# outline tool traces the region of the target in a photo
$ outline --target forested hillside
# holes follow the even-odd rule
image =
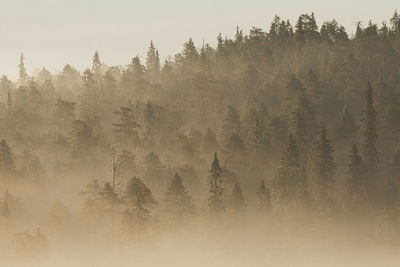
[[[95,52],[90,67],[81,72],[68,64],[60,72],[53,73],[44,68],[32,74],[26,72],[24,54],[20,57],[18,81],[11,81],[4,75],[0,81],[0,238],[0,250],[13,243],[17,254],[29,258],[44,254],[48,248],[64,242],[72,245],[71,236],[103,236],[107,240],[122,239],[129,244],[140,244],[169,229],[192,224],[212,224],[216,221],[232,222],[255,221],[259,227],[279,228],[278,220],[291,229],[306,229],[311,232],[330,231],[332,225],[357,225],[375,237],[397,241],[400,235],[400,54],[400,16],[396,11],[387,23],[358,23],[355,34],[351,36],[335,19],[317,26],[314,14],[302,14],[294,24],[277,16],[266,28],[253,28],[246,34],[238,26],[232,39],[218,34],[216,48],[206,44],[196,44],[190,39],[184,44],[181,52],[162,61],[155,43],[151,42],[146,55],[134,57],[118,66],[110,66]]]

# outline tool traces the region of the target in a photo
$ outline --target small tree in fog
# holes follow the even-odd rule
[[[8,201],[5,200],[0,203],[0,217],[6,218],[10,217],[10,210],[8,205]]]
[[[120,202],[119,196],[118,195],[115,191],[111,183],[109,182],[105,182],[99,193],[100,200],[102,201],[105,209],[108,210],[114,210],[114,209]]]
[[[245,200],[243,196],[241,187],[240,187],[239,183],[235,183],[235,184],[232,190],[230,197],[229,207],[235,212],[243,212],[245,208]]]
[[[133,177],[128,183],[125,192],[124,196],[126,207],[125,211],[123,212],[122,225],[123,230],[128,234],[144,232],[146,228],[146,224],[150,217],[150,212],[148,208],[150,206],[156,204],[156,202],[153,198],[151,190],[137,177]]]
[[[6,179],[13,173],[15,168],[14,161],[14,156],[11,150],[11,149],[5,140],[3,139],[0,143],[0,171],[1,179]]]
[[[123,231],[127,234],[143,234],[146,228],[146,224],[150,217],[150,211],[145,206],[146,201],[145,192],[141,192],[137,194],[135,203],[131,207],[126,209],[123,213],[122,221],[122,225]]]
[[[144,184],[140,178],[134,177],[128,181],[124,194],[124,199],[127,205],[136,205],[139,200],[139,194],[140,196],[140,203],[143,205],[150,205],[157,204],[153,197],[151,190]]]
[[[221,168],[220,166],[218,157],[216,152],[215,151],[214,157],[209,174],[209,189],[208,206],[211,213],[215,214],[220,212],[224,210],[226,208],[225,207],[222,200],[223,192],[223,188],[221,176]]]
[[[192,199],[188,193],[182,182],[182,178],[176,172],[174,178],[170,182],[167,190],[165,194],[165,199],[166,211],[174,215],[179,216],[189,215],[194,213],[194,206],[192,202]]]
[[[63,100],[60,98],[58,98],[56,103],[55,118],[55,124],[59,126],[59,130],[65,132],[67,128],[68,129],[69,129],[74,119],[75,115],[75,107],[76,103]]]
[[[127,145],[138,145],[133,143],[136,138],[137,136],[137,129],[140,125],[137,122],[133,112],[132,108],[128,107],[119,107],[121,108],[113,113],[118,116],[117,122],[113,123],[115,140],[121,147],[125,147]]]
[[[347,183],[348,190],[352,197],[360,201],[364,199],[367,188],[367,184],[366,169],[365,164],[359,153],[357,146],[353,145],[349,156],[350,160],[350,165],[349,163],[348,169],[349,177]]]
[[[327,208],[331,207],[332,201],[332,196],[334,185],[335,165],[333,155],[334,150],[332,146],[331,141],[328,137],[327,129],[323,127],[317,140],[314,144],[312,150],[311,169],[313,181],[313,192],[316,200],[320,208]]]
[[[268,189],[266,188],[264,180],[262,180],[260,186],[257,191],[256,193],[257,195],[257,202],[258,206],[257,208],[260,213],[264,213],[270,210],[271,208],[270,197],[270,193]]]
[[[289,134],[287,139],[286,146],[281,158],[279,170],[278,169],[273,181],[273,193],[274,193],[276,202],[284,206],[288,204],[298,207],[305,204],[304,201],[308,196],[307,187],[307,181],[301,162],[297,140],[293,134]]]

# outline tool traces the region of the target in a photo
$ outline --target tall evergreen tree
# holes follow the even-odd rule
[[[147,54],[146,63],[146,71],[149,77],[150,81],[155,81],[159,77],[160,71],[160,61],[159,54],[158,50],[157,50],[154,45],[152,40],[150,44]]]
[[[233,134],[241,136],[241,123],[239,113],[236,109],[231,106],[228,106],[228,109],[225,117],[223,121],[221,136],[221,138],[224,142],[230,138]]]
[[[337,129],[336,132],[336,138],[339,144],[347,145],[356,140],[354,140],[356,136],[357,132],[357,127],[350,111],[348,107],[346,105],[343,109],[342,116]]]
[[[1,178],[5,180],[11,175],[12,175],[15,169],[14,159],[14,155],[12,152],[10,147],[4,139],[0,142],[0,172]]]
[[[137,122],[132,108],[123,106],[118,110],[114,112],[118,117],[118,121],[115,123],[113,123],[116,142],[123,147],[127,145],[138,145],[134,143],[138,140],[137,129],[140,125]]]
[[[348,190],[354,200],[358,201],[364,201],[366,196],[367,190],[367,186],[366,173],[365,164],[359,153],[357,146],[353,145],[349,156],[350,160],[350,165],[349,163],[348,169],[349,177],[347,183]]]
[[[92,64],[92,68],[91,70],[93,74],[94,72],[94,75],[101,75],[101,64],[100,57],[98,51],[96,51],[93,57]]]
[[[3,201],[1,201],[0,206],[0,217],[6,218],[10,217],[10,211],[7,200]]]
[[[273,187],[274,199],[281,208],[292,207],[301,208],[306,202],[308,194],[307,187],[308,187],[307,178],[303,169],[297,144],[296,138],[291,134],[289,134],[287,140],[285,150],[281,156],[280,166],[275,175],[273,182]]]
[[[334,185],[335,165],[333,155],[334,150],[332,146],[331,141],[328,137],[327,129],[324,127],[322,127],[320,134],[313,146],[312,153],[311,165],[311,169],[313,181],[313,193],[316,200],[320,208],[331,208],[333,203],[332,202],[332,194],[334,189]]]
[[[366,164],[367,174],[372,183],[376,183],[372,181],[377,178],[378,172],[378,167],[379,161],[378,152],[376,146],[376,142],[378,137],[377,130],[377,113],[374,108],[373,91],[370,83],[368,83],[368,88],[366,92],[365,99],[364,107],[362,111],[363,118],[362,121],[362,131],[363,139],[362,137],[363,145],[363,157]]]
[[[24,59],[24,55],[25,54],[21,53],[20,60],[20,62],[18,66],[19,70],[19,85],[23,86],[27,85],[28,81],[28,75],[25,68]]]
[[[230,200],[229,205],[230,209],[234,211],[235,212],[243,212],[245,208],[245,199],[244,199],[241,187],[239,183],[235,183],[230,196]]]
[[[256,193],[257,195],[257,209],[260,213],[264,213],[267,212],[271,210],[270,193],[268,189],[266,188],[264,180],[262,180],[258,189]]]
[[[219,213],[225,209],[222,198],[224,190],[223,187],[221,176],[221,168],[220,166],[218,157],[216,152],[215,152],[213,161],[211,165],[211,169],[209,173],[209,190],[208,205],[209,209],[212,214],[216,214]]]

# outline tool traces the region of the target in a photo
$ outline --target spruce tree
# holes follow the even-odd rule
[[[137,238],[143,237],[145,233],[147,224],[149,220],[150,216],[150,212],[148,208],[146,208],[146,196],[145,198],[146,192],[140,191],[135,197],[133,202],[131,204],[123,213],[122,220],[121,224],[124,232],[128,237],[133,235]]]
[[[264,154],[269,146],[266,137],[264,125],[262,125],[257,115],[257,112],[253,109],[251,109],[246,119],[247,137],[248,142],[250,151],[254,154],[255,157],[262,155],[263,152]]]
[[[113,113],[118,116],[117,122],[113,123],[115,137],[115,141],[122,147],[125,147],[131,145],[138,145],[133,142],[138,140],[137,132],[137,128],[140,126],[137,122],[132,108],[123,106],[118,110]]]
[[[101,64],[100,57],[98,51],[96,51],[93,57],[92,64],[92,70],[91,68],[92,74],[93,72],[95,76],[100,76],[101,74]]]
[[[99,198],[103,205],[104,210],[109,211],[113,211],[118,204],[120,204],[120,200],[118,194],[115,189],[113,189],[111,182],[105,182],[102,188],[100,189],[99,194]]]
[[[296,139],[293,135],[289,133],[287,140],[285,149],[281,156],[280,166],[277,171],[273,181],[273,191],[276,201],[282,206],[302,207],[305,203],[306,197],[308,194],[307,189],[308,185],[306,176],[303,169]]]
[[[363,118],[362,121],[362,126],[363,158],[366,164],[367,174],[369,179],[371,183],[375,183],[378,173],[378,167],[379,161],[378,152],[376,146],[376,142],[378,137],[377,130],[377,113],[374,108],[373,91],[370,83],[368,83],[368,88],[366,92],[365,99],[364,107],[362,111]]]
[[[224,190],[223,191],[223,186],[221,176],[221,168],[220,166],[218,157],[216,152],[215,152],[213,161],[211,165],[211,169],[209,173],[209,190],[208,205],[209,209],[212,214],[216,214],[219,213],[225,209],[222,198]]]
[[[134,177],[128,181],[124,194],[124,198],[127,205],[136,205],[139,200],[140,204],[146,206],[157,204],[153,197],[151,190],[144,184],[140,178]]]
[[[143,236],[145,233],[147,224],[149,220],[150,216],[150,212],[149,208],[157,203],[154,199],[151,190],[142,182],[140,178],[134,177],[128,181],[124,194],[125,205],[125,209],[123,213],[122,220],[121,224],[124,232],[129,236],[133,234],[137,235],[138,238]]]
[[[241,123],[239,113],[236,109],[231,106],[228,106],[228,109],[225,117],[223,121],[221,136],[221,141],[226,142],[233,134],[241,136],[241,131],[242,131],[241,127]]]
[[[271,210],[270,193],[268,189],[266,188],[264,180],[262,180],[258,189],[256,193],[257,195],[257,209],[260,213],[264,213],[269,211]]]
[[[19,85],[24,86],[26,86],[28,82],[28,76],[25,68],[24,61],[24,55],[25,54],[21,53],[20,60],[20,62],[18,66],[19,70]]]
[[[160,72],[160,62],[159,53],[157,49],[155,47],[153,41],[151,41],[150,44],[147,54],[146,63],[146,71],[151,81],[155,81],[159,76]]]
[[[235,212],[243,212],[245,207],[245,200],[243,196],[241,187],[239,183],[235,183],[230,196],[230,200],[229,205],[231,210],[232,210]]]
[[[182,178],[176,172],[173,179],[170,182],[166,192],[165,193],[165,198],[164,200],[166,207],[167,212],[171,213],[175,216],[181,216],[190,215],[194,213],[194,206],[192,202],[192,199],[188,193],[182,182]]]
[[[334,150],[332,146],[331,141],[328,137],[328,133],[326,128],[322,127],[320,134],[313,146],[312,152],[311,165],[311,169],[313,181],[313,192],[316,200],[320,208],[332,208],[332,196],[334,185],[335,165],[333,155]]]
[[[347,183],[348,190],[353,199],[357,201],[361,201],[365,200],[367,187],[366,173],[365,164],[360,154],[356,145],[353,145],[349,156],[350,160],[350,163],[348,167],[348,173],[349,175]]]
[[[0,174],[2,179],[6,180],[9,176],[13,174],[15,168],[14,161],[14,156],[11,150],[11,149],[5,140],[3,139],[0,143]]]
[[[7,200],[3,200],[5,201],[1,201],[0,206],[0,217],[6,218],[10,217],[10,211]]]
[[[151,101],[147,101],[144,111],[144,141],[146,141],[151,148],[154,144],[155,140],[154,140],[156,132],[156,128],[157,124],[155,111],[154,106]]]
[[[352,142],[356,136],[357,132],[357,127],[350,111],[348,107],[346,105],[343,109],[341,120],[338,127],[336,131],[336,138],[338,143],[343,145],[348,144]]]

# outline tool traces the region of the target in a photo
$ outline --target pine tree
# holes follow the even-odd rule
[[[6,218],[10,217],[10,211],[7,200],[0,202],[0,217]]]
[[[143,163],[145,169],[144,178],[147,181],[152,185],[158,185],[156,186],[162,185],[162,186],[166,185],[167,181],[165,178],[165,168],[162,163],[159,157],[156,153],[152,151],[148,154],[146,156]]]
[[[97,143],[97,139],[96,138],[93,134],[93,129],[89,126],[87,122],[80,120],[74,120],[72,124],[72,131],[73,147],[74,145],[73,151],[73,155],[77,156],[81,156],[90,152],[95,147]]]
[[[71,126],[75,116],[75,107],[76,103],[63,100],[60,98],[58,98],[56,104],[55,117],[56,123],[59,127],[60,132],[65,132]]]
[[[152,102],[148,101],[146,104],[144,111],[144,141],[146,141],[151,148],[154,144],[155,140],[154,140],[156,132],[156,128],[157,124],[155,111]]]
[[[336,140],[338,144],[343,145],[343,146],[348,145],[355,141],[355,139],[357,132],[357,126],[348,107],[346,105],[343,109],[342,116],[338,126],[336,130]]]
[[[148,74],[150,80],[153,81],[157,80],[158,76],[159,78],[160,70],[160,62],[159,53],[157,49],[155,47],[153,43],[153,41],[151,41],[150,44],[150,46],[147,53],[146,64],[146,71]]]
[[[293,134],[289,134],[287,139],[286,148],[281,158],[281,167],[285,168],[286,169],[292,167],[297,168],[295,169],[300,168],[300,157],[298,149],[297,141],[294,135]]]
[[[137,238],[141,237],[145,234],[146,226],[148,222],[150,217],[150,213],[149,209],[145,205],[146,201],[145,200],[145,192],[139,192],[136,197],[136,198],[133,204],[123,212],[122,221],[121,223],[124,233],[129,236],[133,235]]]
[[[236,109],[231,106],[228,106],[228,109],[225,117],[223,121],[221,136],[221,140],[223,140],[223,142],[227,141],[233,134],[238,135],[240,136],[241,132],[241,123],[239,113]]]
[[[13,174],[15,168],[14,161],[14,156],[11,150],[11,149],[5,140],[3,139],[0,143],[0,175],[2,179],[6,180],[9,176]]]
[[[111,210],[112,212],[119,203],[120,205],[120,200],[118,194],[111,184],[111,182],[105,182],[103,186],[99,192],[99,198],[102,202],[103,204],[103,208],[107,211]]]
[[[307,94],[310,98],[310,102],[313,104],[317,111],[321,111],[322,106],[323,102],[323,98],[322,93],[320,81],[317,75],[311,70],[310,70],[306,76],[304,80],[304,85],[306,89]]]
[[[366,164],[367,174],[370,180],[370,182],[374,183],[377,175],[378,175],[378,167],[379,161],[378,152],[376,146],[376,142],[378,137],[377,130],[377,113],[374,107],[373,90],[369,82],[368,87],[366,92],[365,101],[364,107],[362,112],[363,116],[362,122],[363,144],[363,158]]]
[[[92,73],[97,76],[101,76],[101,63],[99,53],[96,51],[93,57],[92,64]]]
[[[137,99],[142,99],[146,97],[148,85],[149,84],[145,77],[145,68],[142,64],[138,55],[132,59],[131,63],[127,67],[127,69],[123,71],[121,79],[121,85],[127,95],[133,97]]]
[[[118,144],[122,147],[129,145],[138,145],[133,142],[138,140],[137,132],[136,129],[141,126],[137,122],[133,112],[132,108],[128,107],[122,107],[113,113],[118,116],[118,121],[115,123],[113,123],[114,129],[115,139]]]
[[[11,93],[10,90],[7,94],[7,110],[8,116],[10,116],[13,110],[13,102]]]
[[[28,76],[25,68],[24,61],[24,55],[25,54],[21,53],[19,66],[19,84],[22,86],[26,86],[28,82]]]
[[[98,180],[93,179],[86,185],[84,190],[80,192],[80,195],[84,197],[84,205],[83,209],[86,214],[93,218],[98,218],[102,216],[103,210],[102,204],[100,200],[100,193],[102,189],[102,188]]]
[[[176,172],[174,178],[170,182],[166,192],[165,193],[165,198],[164,200],[166,207],[167,212],[171,213],[175,216],[182,217],[180,216],[191,215],[194,213],[194,206],[192,200],[182,182],[182,178]]]
[[[249,147],[256,157],[257,157],[263,154],[268,149],[269,145],[266,138],[265,129],[261,123],[257,115],[257,112],[253,109],[251,109],[248,116],[246,120],[247,124],[246,126],[247,130],[247,138],[249,146]]]
[[[313,137],[314,128],[316,127],[315,118],[314,112],[310,102],[305,94],[300,94],[294,99],[291,108],[291,112],[289,116],[289,131],[295,136],[297,140],[297,144],[301,155],[301,160],[304,162],[307,157],[308,149],[308,143]]]
[[[230,196],[230,200],[229,205],[230,209],[234,211],[235,212],[243,212],[245,208],[245,200],[243,196],[241,187],[240,187],[239,183],[235,183]]]
[[[223,187],[221,176],[221,168],[220,166],[218,157],[216,152],[215,151],[214,157],[209,174],[209,190],[208,205],[209,209],[212,214],[216,214],[219,213],[225,209],[225,207],[222,200],[223,192],[224,192]]]
[[[400,35],[400,15],[396,9],[395,12],[393,16],[390,20],[391,28],[391,32],[395,35]]]
[[[262,180],[258,189],[256,193],[257,195],[257,202],[258,206],[257,209],[260,213],[264,213],[269,211],[271,210],[270,193],[268,189],[266,188],[264,180]]]
[[[137,167],[136,158],[136,157],[130,150],[124,149],[120,154],[117,159],[118,165],[118,174],[122,177],[133,177]]]
[[[351,195],[355,201],[364,201],[366,196],[367,190],[367,186],[366,173],[365,164],[359,153],[357,146],[353,145],[349,156],[350,160],[350,163],[348,167],[348,173],[349,175],[347,183],[348,190]]]
[[[320,134],[313,146],[312,152],[311,169],[313,181],[313,192],[316,200],[320,208],[332,208],[332,196],[334,185],[335,165],[333,155],[334,150],[332,146],[331,141],[328,137],[327,129],[324,127],[322,127]]]
[[[281,157],[280,166],[277,171],[273,181],[273,190],[275,198],[279,205],[283,206],[300,207],[305,204],[306,197],[308,196],[307,187],[308,187],[307,178],[305,174],[301,163],[300,156],[296,139],[293,135],[289,133],[286,144],[285,150]]]
[[[184,45],[184,49],[182,53],[185,60],[191,62],[198,56],[198,52],[196,48],[192,39],[193,38],[189,38],[188,43],[187,41]]]
[[[157,203],[153,198],[151,190],[137,177],[133,177],[128,183],[125,190],[124,196],[126,204],[126,208],[123,213],[122,222],[122,226],[125,233],[129,235],[134,234],[141,236],[143,235],[146,229],[146,225],[150,217],[150,212],[149,207]]]
[[[134,177],[128,181],[124,194],[124,198],[128,206],[130,205],[134,205],[140,200],[141,205],[147,206],[157,204],[153,197],[151,190],[144,184],[140,178]]]

